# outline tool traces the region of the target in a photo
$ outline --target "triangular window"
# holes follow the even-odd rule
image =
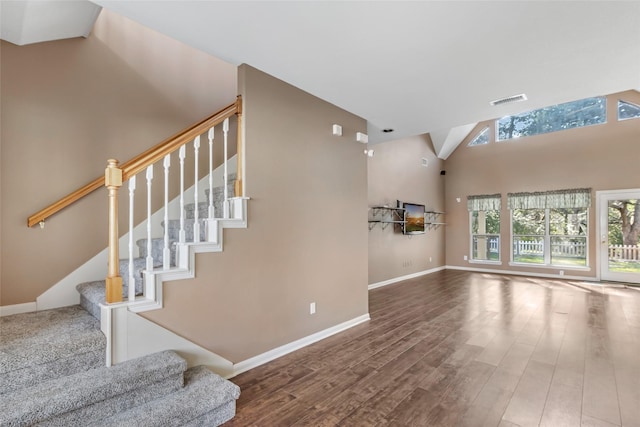
[[[623,120],[636,118],[640,118],[640,106],[626,101],[618,100],[618,120]]]
[[[489,141],[489,128],[488,126],[483,129],[483,130],[479,132],[475,138],[469,142],[468,146],[474,146],[487,144]]]

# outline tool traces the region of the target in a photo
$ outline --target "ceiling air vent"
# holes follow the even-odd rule
[[[524,94],[518,94],[520,95],[516,95],[499,99],[491,101],[489,105],[496,106],[511,103],[524,101],[527,100],[527,96]]]

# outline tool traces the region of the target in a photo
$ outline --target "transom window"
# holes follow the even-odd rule
[[[503,117],[497,121],[497,140],[501,141],[528,136],[605,123],[606,119],[606,96],[584,99],[543,108],[515,115]]]
[[[630,102],[619,100],[618,103],[618,120],[624,120],[636,118],[640,117],[640,106],[637,105]]]
[[[474,146],[488,144],[489,142],[489,128],[488,126],[483,129],[483,130],[479,132],[475,138],[469,142],[468,146]]]

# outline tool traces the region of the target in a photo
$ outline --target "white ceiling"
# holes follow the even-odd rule
[[[640,2],[586,1],[582,2],[544,1],[157,1],[93,0],[99,5],[236,65],[247,63],[368,120],[369,141],[373,143],[430,132],[437,152],[445,159],[474,124],[480,121],[567,101],[631,89],[640,89]],[[488,101],[526,92],[528,101],[492,108]],[[381,133],[382,128],[394,128],[394,133]]]
[[[102,8],[88,1],[32,1],[0,0],[0,37],[5,40],[17,45],[23,45],[47,41],[78,37],[85,37],[89,35]]]

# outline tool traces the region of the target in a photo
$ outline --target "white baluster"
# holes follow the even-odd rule
[[[170,155],[166,155],[163,162],[164,170],[164,238],[163,261],[163,269],[168,270],[170,267],[170,261],[171,254],[169,244],[169,197],[169,177],[170,159]]]
[[[213,173],[214,169],[213,164],[213,142],[214,138],[215,128],[211,128],[208,132],[209,148],[209,193],[209,197],[208,218],[213,219],[215,215],[213,201]]]
[[[199,195],[198,162],[199,158],[200,138],[199,134],[194,141],[194,205],[195,203],[194,213],[193,242],[197,244],[200,240],[199,208]]]
[[[133,234],[134,226],[134,194],[136,187],[136,176],[134,176],[129,179],[128,190],[129,188],[129,237],[128,244],[129,254],[128,277],[128,300],[131,302],[135,300],[135,289],[134,266],[134,232]]]
[[[153,270],[152,240],[151,235],[151,219],[152,213],[151,196],[153,173],[153,164],[146,168],[147,192],[147,249],[146,266],[146,270],[151,271]]]
[[[184,224],[185,220],[184,211],[184,162],[186,155],[186,151],[185,144],[179,148],[180,170],[180,218],[179,241],[181,244],[185,244],[185,231]]]
[[[223,166],[224,174],[224,199],[223,206],[224,218],[227,219],[229,218],[229,212],[228,189],[228,173],[227,169],[228,157],[228,153],[227,140],[229,128],[229,120],[228,118],[223,121],[224,148],[224,168]]]

